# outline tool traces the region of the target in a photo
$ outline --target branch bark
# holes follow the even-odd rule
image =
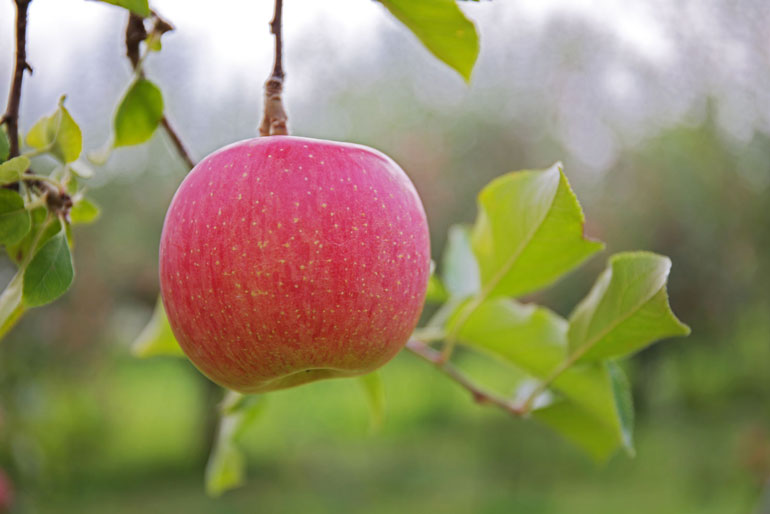
[[[23,78],[25,70],[33,71],[26,59],[26,48],[27,14],[31,0],[15,0],[16,10],[16,47],[14,71],[6,110],[2,118],[2,123],[6,124],[10,146],[9,157],[13,158],[19,155],[19,135],[18,120]]]
[[[493,405],[514,416],[519,417],[525,416],[529,411],[516,405],[511,401],[496,394],[485,390],[473,382],[461,371],[443,359],[442,353],[432,348],[424,342],[414,339],[407,342],[406,348],[416,355],[432,364],[441,372],[469,392],[476,403],[483,404]]]
[[[130,62],[133,70],[141,77],[144,77],[144,73],[140,66],[141,61],[140,46],[141,42],[146,40],[148,34],[144,24],[144,18],[133,13],[130,13],[126,28],[125,39],[126,55]],[[191,170],[196,164],[195,163],[174,127],[165,114],[164,114],[160,122],[180,157]],[[161,34],[173,30],[173,26],[153,11],[152,15],[155,21],[152,30]]]
[[[265,93],[264,100],[264,111],[262,121],[259,127],[259,136],[282,135],[288,135],[287,122],[288,118],[284,108],[282,98],[284,77],[285,78],[282,59],[283,55],[282,30],[282,0],[275,0],[274,17],[270,24],[271,33],[275,36],[275,51],[273,69],[271,74],[264,86]]]

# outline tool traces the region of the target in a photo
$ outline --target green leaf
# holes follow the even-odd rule
[[[145,40],[145,44],[146,44],[149,51],[158,52],[162,50],[161,34],[154,31],[149,34]]]
[[[163,100],[161,92],[157,86],[147,79],[139,79],[133,84],[120,103],[114,121],[114,147],[134,145],[142,143],[150,139],[163,116]]]
[[[20,268],[0,296],[0,340],[12,328],[24,312],[25,308],[22,302],[22,283],[23,271]]]
[[[148,4],[148,0],[99,0],[105,3],[125,8],[142,17],[147,17],[151,15],[150,9]]]
[[[469,316],[459,329],[455,326],[461,320],[464,309],[460,307],[449,320],[447,328],[449,332],[456,330],[459,339],[474,347],[482,350],[515,365],[537,377],[544,377],[566,358],[566,335],[568,326],[567,321],[548,309],[529,304],[523,305],[507,298],[497,298],[482,302]]]
[[[631,385],[623,371],[617,363],[609,361],[607,367],[609,374],[621,431],[623,446],[632,457],[635,453],[633,438],[634,412]]]
[[[70,220],[72,224],[86,224],[94,222],[100,216],[100,210],[97,205],[87,198],[83,197],[73,205],[70,211]]]
[[[583,212],[558,162],[549,169],[509,173],[492,181],[479,195],[479,214],[472,233],[472,244],[479,264],[483,290],[490,295],[520,296],[548,286],[604,246],[583,236]]]
[[[467,19],[454,0],[380,0],[383,5],[400,21],[410,29],[433,55],[457,71],[468,82],[479,51],[478,37],[473,23]]]
[[[570,326],[568,336],[571,352],[581,353],[581,360],[593,360],[624,356],[637,351],[659,339],[674,336],[682,336],[690,333],[690,329],[675,317],[669,306],[666,288],[666,283],[672,262],[666,257],[647,252],[627,252],[612,256],[607,269],[600,275],[591,291],[570,316]]]
[[[60,228],[59,224],[55,223],[48,223],[48,210],[44,207],[39,207],[32,210],[30,213],[32,228],[22,239],[15,243],[6,245],[6,252],[11,259],[19,265],[23,262],[31,250],[33,243],[37,243],[38,247],[43,244],[59,232]],[[44,230],[38,241],[37,235],[40,230]],[[47,222],[47,225],[43,228]]]
[[[80,128],[63,105],[66,97],[62,96],[59,102],[58,110],[50,116],[41,118],[28,132],[26,139],[28,145],[39,150],[48,152],[65,164],[76,160],[80,155],[82,148],[82,136]]]
[[[377,431],[381,427],[384,417],[385,394],[381,375],[378,370],[356,378],[357,379],[365,395],[370,409],[371,417],[371,421],[370,426],[372,431]]]
[[[480,289],[480,279],[478,267],[471,245],[470,228],[460,225],[455,225],[449,228],[447,245],[442,257],[442,280],[447,290],[451,296],[463,298],[477,293]]]
[[[0,185],[5,185],[17,182],[19,181],[22,175],[30,167],[30,162],[28,158],[24,156],[19,156],[0,164]]]
[[[606,461],[618,448],[617,434],[611,426],[601,422],[598,418],[574,403],[566,400],[559,400],[545,407],[537,409],[532,412],[533,418],[547,426],[575,445],[581,448],[595,460],[601,462]]]
[[[8,159],[10,151],[10,142],[7,135],[4,125],[0,127],[0,163]]]
[[[245,458],[237,443],[245,429],[249,427],[263,411],[265,402],[261,396],[245,396],[229,390],[220,410],[220,421],[216,440],[206,467],[205,477],[207,493],[211,496],[216,497],[228,490],[238,487],[242,484],[245,472]]]
[[[161,296],[158,296],[152,317],[141,333],[131,345],[132,353],[138,357],[143,358],[160,355],[178,356],[183,357],[184,353],[176,340],[168,321],[163,305]]]
[[[0,189],[0,244],[11,245],[18,242],[30,232],[31,224],[30,214],[25,207],[23,198],[17,193],[9,189]]]
[[[440,280],[434,273],[430,273],[426,295],[426,302],[437,303],[444,303],[448,298],[448,294]]]
[[[493,356],[528,373],[541,380],[546,379],[567,359],[567,321],[545,308],[532,305],[523,305],[506,298],[497,298],[484,301],[472,311],[457,333],[459,339],[470,346]],[[568,425],[559,430],[575,442],[579,442],[590,453],[597,458],[605,452],[613,450],[623,443],[623,432],[610,373],[604,363],[592,363],[570,367],[556,378],[551,385],[560,396],[560,402],[566,405],[548,410],[544,417],[553,412],[548,423],[558,430],[562,419],[570,419],[571,414],[580,411],[579,419],[574,422],[582,427],[593,425],[600,426],[603,433],[612,435],[609,441],[592,446],[595,442],[579,435],[581,428]],[[449,321],[449,330],[456,329],[455,324],[461,321],[463,309],[459,309]]]
[[[65,230],[61,227],[59,232],[43,244],[36,252],[24,273],[23,286],[23,299],[26,306],[33,307],[44,305],[53,301],[65,293],[72,284],[74,277],[74,269]]]

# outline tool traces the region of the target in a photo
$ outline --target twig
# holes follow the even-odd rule
[[[519,417],[525,416],[528,411],[514,404],[513,402],[491,392],[485,390],[473,382],[459,370],[444,360],[440,352],[432,348],[423,342],[412,338],[406,345],[407,349],[416,355],[433,364],[437,369],[464,388],[470,393],[476,403],[483,404],[488,404],[496,406],[510,414]]]
[[[2,117],[2,123],[6,124],[10,146],[9,157],[15,157],[19,155],[19,134],[18,121],[24,71],[32,69],[26,61],[26,48],[27,14],[31,0],[15,0],[17,14],[16,19],[16,48],[14,72],[7,107],[5,113]]]
[[[140,43],[146,40],[148,35],[145,27],[143,18],[133,13],[130,13],[126,28],[125,41],[126,51],[126,55],[130,62],[133,70],[139,77],[143,77],[144,73],[141,67],[142,60],[140,50]],[[187,149],[184,145],[176,130],[164,114],[160,122],[179,155],[189,168],[193,168],[195,163]],[[160,17],[156,12],[152,11],[152,15],[154,18],[153,33],[161,34],[173,30],[173,26],[168,22]]]
[[[17,14],[16,19],[16,47],[14,71],[6,111],[1,120],[7,128],[9,143],[9,157],[13,158],[20,154],[19,131],[18,122],[24,72],[26,70],[32,73],[32,69],[26,59],[26,45],[28,10],[31,0],[15,0]],[[66,215],[72,205],[71,197],[64,191],[39,179],[33,179],[29,181],[29,186],[34,188],[45,198],[50,209],[58,214]],[[18,190],[18,182],[6,186]],[[31,169],[27,169],[25,173],[32,173]]]
[[[271,33],[275,36],[275,53],[272,73],[264,85],[265,90],[263,119],[259,127],[260,136],[279,135],[288,135],[287,122],[288,118],[282,103],[283,82],[285,77],[283,68],[282,55],[283,50],[282,39],[282,0],[275,0],[275,6],[274,17],[270,24]]]
[[[167,117],[164,115],[161,120],[161,123],[167,134],[171,140],[178,153],[187,166],[191,169],[195,166],[195,163],[189,154],[186,148],[183,144],[178,134],[171,124]]]

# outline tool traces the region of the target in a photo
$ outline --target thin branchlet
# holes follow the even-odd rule
[[[27,12],[31,0],[15,0],[16,10],[16,20],[15,31],[16,37],[15,60],[14,68],[6,111],[2,117],[2,122],[6,125],[10,146],[9,157],[15,157],[19,155],[19,132],[18,121],[23,79],[25,70],[33,71],[26,59]]]
[[[480,404],[493,405],[501,409],[507,413],[518,417],[522,417],[528,415],[528,409],[521,408],[512,401],[484,389],[480,386],[472,381],[461,371],[443,358],[441,353],[420,340],[412,339],[407,342],[406,348],[414,354],[434,365],[438,370],[469,392],[475,402]]]
[[[19,128],[18,124],[24,74],[25,70],[32,73],[32,68],[26,59],[26,47],[28,10],[31,0],[15,0],[16,10],[15,39],[15,62],[7,106],[1,122],[6,125],[9,143],[9,157],[12,158],[20,155]],[[72,199],[66,192],[46,182],[39,180],[31,180],[26,183],[41,196],[45,198],[49,210],[59,215],[66,216],[72,206]],[[15,191],[19,189],[18,182],[7,186]],[[25,173],[33,173],[30,168]]]
[[[142,61],[140,48],[140,44],[147,39],[148,34],[143,17],[130,12],[126,28],[125,39],[126,55],[130,62],[133,70],[140,77],[144,77],[144,72],[140,65]],[[196,164],[180,138],[178,132],[165,114],[164,114],[160,122],[180,157],[191,170]],[[173,30],[173,26],[167,21],[160,17],[156,12],[152,10],[153,25],[150,32],[159,36],[166,32]]]

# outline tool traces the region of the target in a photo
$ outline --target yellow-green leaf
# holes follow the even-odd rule
[[[120,103],[114,119],[114,148],[142,143],[150,139],[163,116],[163,100],[161,92],[157,86],[147,79],[140,79],[134,82]]]
[[[238,444],[239,440],[243,433],[259,416],[263,411],[265,403],[263,397],[252,395],[248,396],[228,390],[220,410],[220,421],[214,446],[206,467],[205,478],[206,490],[209,495],[215,497],[219,496],[226,491],[237,487],[242,484],[245,472],[245,458]]]
[[[132,344],[132,353],[136,356],[142,358],[160,355],[179,356],[183,358],[184,354],[175,337],[170,326],[164,309],[161,297],[159,296],[156,303],[152,317],[141,333]]]
[[[384,388],[381,375],[378,370],[359,377],[358,381],[365,395],[370,409],[371,419],[370,428],[374,431],[378,430],[381,426],[384,418],[385,398]]]
[[[16,274],[0,296],[0,338],[4,337],[7,332],[14,326],[25,310],[22,299],[23,270],[18,270]]]
[[[74,204],[70,211],[70,220],[72,224],[86,224],[94,222],[100,216],[100,210],[98,206],[86,197],[82,198]]]
[[[480,268],[482,288],[489,296],[503,295],[517,297],[537,290],[549,285],[603,247],[602,243],[588,239],[583,234],[584,217],[579,204],[561,168],[561,163],[557,163],[549,169],[512,172],[496,179],[483,189],[479,196],[479,212],[472,234],[472,244]]]
[[[7,135],[4,124],[0,128],[0,163],[8,159],[10,150],[10,142]]]
[[[647,252],[626,252],[612,256],[606,270],[600,275],[591,291],[575,309],[571,316],[568,337],[571,352],[580,352],[582,361],[624,356],[637,351],[657,340],[668,337],[688,335],[691,329],[676,318],[669,305],[666,289],[666,284],[672,262],[667,257]]]
[[[25,207],[23,198],[17,193],[9,189],[0,188],[0,244],[12,245],[20,241],[30,232],[31,224],[31,218],[29,213]]]
[[[0,185],[4,185],[14,183],[19,181],[22,175],[30,167],[30,162],[28,158],[24,156],[19,156],[0,164]]]
[[[76,160],[80,155],[82,148],[82,136],[80,128],[63,105],[65,97],[60,98],[58,109],[50,116],[41,118],[28,132],[26,139],[28,145],[39,150],[48,152],[65,164]]]
[[[101,0],[102,2],[125,8],[142,17],[147,17],[151,15],[150,9],[148,4],[148,0]]]
[[[380,0],[383,5],[416,36],[433,55],[457,71],[468,82],[479,51],[479,42],[475,27],[471,21],[467,19],[454,0]]]

